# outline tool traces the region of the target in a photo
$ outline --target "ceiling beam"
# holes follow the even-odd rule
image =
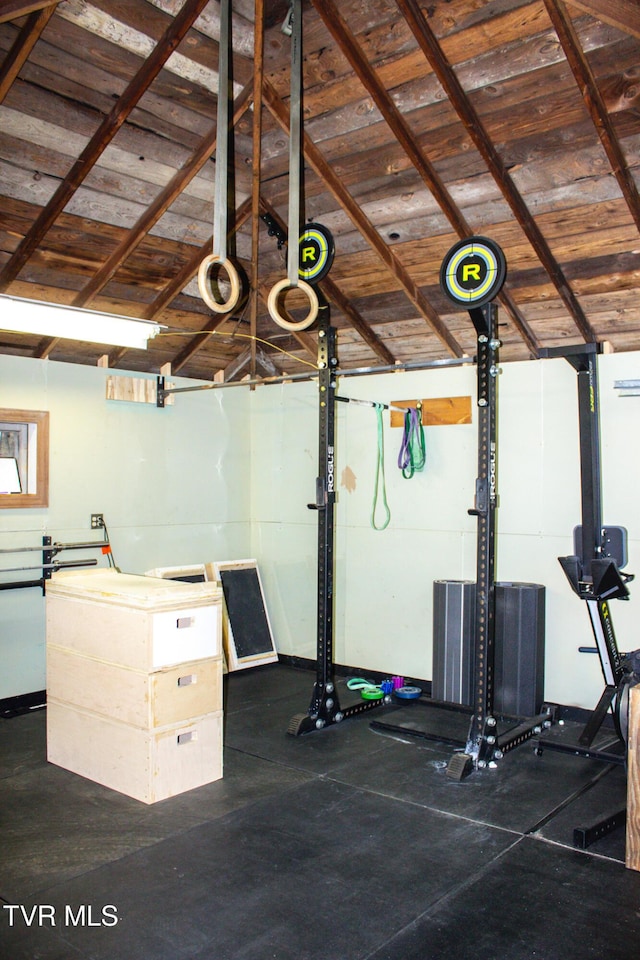
[[[544,0],[546,8],[584,101],[595,127],[621,191],[636,225],[640,231],[640,196],[601,94],[588,62],[581,48],[580,42],[568,12],[561,0]]]
[[[463,356],[462,348],[443,322],[438,314],[426,299],[402,263],[383,239],[348,191],[331,166],[307,134],[303,132],[303,151],[306,159],[362,235],[396,279],[400,286],[419,313],[431,327],[451,355],[458,358]],[[289,133],[289,110],[266,78],[263,87],[263,99],[269,110],[285,132]]]
[[[350,29],[332,0],[312,0],[313,5],[365,88],[369,92],[394,136],[401,146],[461,240],[472,235],[474,231],[453,199],[446,186],[418,143],[409,125],[366,58]],[[538,358],[540,345],[526,319],[506,290],[503,304],[508,311],[517,330],[534,357]]]
[[[312,0],[313,5],[330,33],[365,88],[370,94],[388,126],[443,211],[452,227],[460,237],[469,236],[473,232],[435,169],[425,156],[410,127],[368,61],[350,29],[332,0]]]
[[[604,22],[624,32],[640,38],[640,7],[637,0],[571,0],[571,5],[583,13],[587,13]]]
[[[73,165],[71,169],[0,272],[0,291],[6,290],[39,245],[45,235],[123,124],[206,5],[209,0],[185,0],[184,6],[171,22],[164,34],[93,136]]]
[[[224,382],[229,382],[233,380],[241,381],[241,372],[247,368],[250,370],[255,357],[256,366],[261,368],[262,375],[268,378],[279,375],[280,372],[273,362],[270,356],[260,349],[253,350],[250,345],[224,368]],[[249,377],[251,380],[255,379],[255,374],[249,373]],[[255,347],[255,340],[253,344]]]
[[[74,297],[72,305],[77,307],[86,305],[93,300],[114,275],[122,264],[135,249],[209,159],[215,151],[217,130],[215,123],[190,158],[176,173],[146,209],[138,220],[125,235],[120,243],[92,278]],[[234,126],[251,105],[252,82],[245,87],[236,100],[233,121]]]
[[[49,1],[48,5],[30,14],[18,34],[0,69],[0,104],[4,99],[43,31],[56,9],[57,4]]]
[[[52,0],[20,0],[3,0],[0,9],[0,23],[11,21],[31,13],[39,11],[50,6],[56,7],[59,1],[52,3]]]
[[[395,0],[398,6],[449,99],[484,161],[553,284],[582,337],[587,342],[595,342],[596,336],[560,265],[556,260],[546,240],[513,181],[506,166],[488,135],[478,114],[468,98],[436,37],[427,23],[417,0]]]

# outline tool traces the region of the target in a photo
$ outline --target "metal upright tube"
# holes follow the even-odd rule
[[[578,392],[581,481],[582,540],[582,572],[585,579],[592,579],[591,561],[602,557],[602,504],[601,481],[599,393],[597,378],[597,354],[593,352],[584,355],[582,368],[577,370]]]
[[[328,693],[332,695],[335,703],[333,659],[334,572],[335,452],[335,370],[337,363],[335,351],[336,332],[329,322],[329,308],[325,307],[320,310],[320,325],[318,339],[318,364],[319,368],[318,401],[319,420],[318,453],[319,474],[317,479],[315,508],[318,512],[317,622],[317,674],[309,712],[312,717],[319,717],[320,725],[328,718],[322,716]]]
[[[490,303],[482,307],[470,311],[478,336],[477,381],[478,429],[478,470],[475,505],[471,513],[477,516],[476,628],[475,671],[474,684],[475,692],[474,711],[469,730],[467,753],[480,763],[486,762],[484,755],[490,756],[493,751],[486,748],[487,738],[495,735],[495,720],[493,716],[495,625],[495,538],[497,495],[497,367],[498,358],[497,311],[495,304]]]

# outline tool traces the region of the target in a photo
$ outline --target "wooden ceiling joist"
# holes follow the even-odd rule
[[[52,0],[4,0],[0,6],[0,23],[10,21],[42,10],[48,7],[56,7],[59,0],[52,3]]]
[[[640,199],[635,181],[630,170],[589,64],[582,50],[572,21],[562,0],[545,0],[545,5],[551,20],[597,132],[621,191],[636,225],[640,231]]]
[[[48,4],[30,13],[15,42],[0,68],[0,103],[4,101],[7,94],[41,35],[44,29],[56,10],[57,4],[49,2]],[[0,23],[2,15],[0,11]]]
[[[508,280],[501,292],[502,361],[534,358],[542,347],[609,339],[617,350],[640,348],[640,325],[631,306],[638,281],[640,118],[638,90],[640,7],[634,0],[459,0],[427,5],[421,0],[379,0],[339,5],[337,0],[304,0],[305,212],[332,230],[337,262],[318,287],[334,309],[341,369],[473,354],[476,335],[464,311],[452,311],[438,281],[444,248],[454,239],[478,233],[496,237],[509,261]],[[234,0],[231,39],[234,91],[244,90],[235,105],[230,169],[235,196],[243,200],[232,227],[234,258],[247,277],[250,298],[216,337],[221,318],[210,316],[193,280],[211,245],[211,169],[207,162],[215,150],[220,28],[217,2],[199,0],[90,0],[61,4],[6,1],[0,4],[0,288],[14,295],[158,320],[168,327],[145,351],[113,350],[109,363],[151,373],[168,364],[182,376],[207,379],[226,374],[247,346],[251,379],[260,367],[257,348],[284,375],[317,358],[316,332],[275,333],[265,299],[283,270],[281,244],[264,239],[263,208],[280,224],[287,218],[290,40],[282,31],[288,0]],[[87,342],[46,339],[34,354],[65,362],[96,363],[96,348]],[[36,338],[6,334],[0,351],[33,357]]]
[[[636,0],[570,0],[570,5],[580,11],[590,14],[596,18],[615,27],[621,31],[626,32],[640,39],[640,6]]]
[[[105,262],[72,301],[74,306],[85,306],[92,301],[114,275],[122,264],[154,226],[214,153],[216,145],[216,129],[215,124],[205,137],[196,151],[146,209],[144,213]],[[235,102],[233,123],[235,124],[251,105],[252,85],[248,83]]]
[[[555,287],[580,333],[586,342],[596,341],[595,334],[562,269],[553,254],[546,239],[530,212],[486,130],[478,114],[466,94],[435,35],[427,23],[417,0],[396,0],[414,35],[467,131],[484,160],[518,222]]]
[[[186,34],[209,0],[185,0],[185,4],[169,25],[164,35],[151,54],[143,63],[136,75],[92,137],[73,166],[16,250],[0,272],[0,291],[4,291],[15,278],[38,246],[45,235],[123,124],[147,89]]]
[[[460,239],[472,236],[475,232],[469,224],[433,165],[426,156],[413,133],[410,126],[396,106],[392,98],[371,67],[347,24],[332,0],[313,0],[314,5],[330,33],[349,61],[364,87],[368,90],[390,129],[430,191]],[[538,357],[540,345],[525,318],[506,289],[502,298],[503,302],[520,334],[534,356]]]

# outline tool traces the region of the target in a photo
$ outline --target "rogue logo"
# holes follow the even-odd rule
[[[327,451],[327,490],[329,494],[334,492],[334,446],[328,446]]]
[[[496,500],[496,445],[494,441],[490,445],[489,477],[489,484],[490,498],[492,502]]]
[[[445,295],[456,304],[468,307],[477,307],[489,302],[499,293],[506,277],[506,260],[500,247],[492,241],[483,237],[475,236],[455,244],[447,254],[442,263],[440,273],[440,286]]]
[[[298,274],[301,279],[309,283],[317,283],[328,273],[332,265],[335,251],[333,238],[328,229],[318,223],[309,223],[299,238],[299,265]]]

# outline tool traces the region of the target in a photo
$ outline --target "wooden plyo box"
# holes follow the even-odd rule
[[[191,584],[103,571],[55,575],[48,586],[46,603],[47,641],[85,655],[138,670],[151,671],[182,663],[221,655],[221,590],[212,583]]]
[[[191,584],[118,574],[115,570],[54,576],[47,590],[47,760],[145,803],[153,803],[222,777],[222,702],[221,591],[212,584]]]
[[[47,700],[48,761],[149,805],[219,779],[223,776],[222,731],[222,713],[212,714],[151,731],[125,724],[52,700]]]
[[[220,711],[222,707],[222,673],[220,657],[195,661],[148,673],[137,671],[115,664],[79,655],[72,651],[49,643],[47,647],[47,697],[62,703],[72,704],[81,709],[137,727],[150,730]]]

